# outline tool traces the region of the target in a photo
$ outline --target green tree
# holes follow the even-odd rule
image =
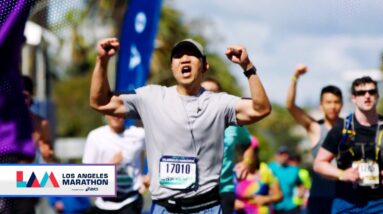
[[[57,106],[58,123],[58,130],[59,136],[73,137],[74,136],[86,136],[89,131],[102,124],[103,124],[103,120],[102,116],[98,113],[90,109],[89,104],[89,89],[90,71],[86,75],[76,76],[76,78],[68,78],[58,81],[54,82],[54,99]]]
[[[110,34],[114,35],[118,35],[127,3],[125,0],[117,0],[113,1],[105,0],[85,0],[83,8],[74,8],[66,12],[62,20],[57,23],[51,23],[50,27],[52,31],[59,32],[65,32],[66,29],[70,31],[68,39],[68,34],[62,33],[62,37],[63,45],[70,45],[70,63],[61,65],[55,60],[59,67],[63,67],[64,75],[58,75],[53,84],[53,99],[57,107],[57,120],[58,122],[57,135],[63,137],[85,136],[93,129],[104,123],[102,115],[98,114],[89,108],[89,100],[90,76],[95,60],[96,33],[99,26],[112,26],[108,29]]]
[[[261,158],[264,160],[270,160],[278,147],[282,145],[286,146],[293,151],[297,151],[298,145],[302,138],[294,132],[294,128],[296,127],[296,123],[290,115],[285,107],[277,104],[272,104],[272,112],[269,116],[257,123],[248,127],[252,133],[256,133],[256,136],[260,138],[261,148]]]

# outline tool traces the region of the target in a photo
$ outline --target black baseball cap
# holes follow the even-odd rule
[[[289,153],[289,151],[288,147],[284,146],[280,146],[277,151],[278,154],[285,153]]]
[[[200,57],[204,58],[206,57],[205,54],[204,50],[201,44],[196,41],[192,39],[188,38],[181,41],[174,45],[174,46],[171,52],[171,59],[172,59],[174,55],[178,52],[182,50],[188,49],[191,50],[195,50],[198,54],[199,52]]]

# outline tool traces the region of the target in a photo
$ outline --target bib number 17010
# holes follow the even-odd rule
[[[173,156],[162,156],[160,160],[159,181],[160,185],[167,188],[174,189],[185,189],[190,188],[196,185],[197,177],[197,160],[195,157]]]
[[[168,173],[185,174],[190,174],[190,165],[188,164],[172,163],[167,163],[166,166],[166,172]]]

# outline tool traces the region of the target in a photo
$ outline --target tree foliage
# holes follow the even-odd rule
[[[96,112],[91,110],[89,106],[89,89],[90,71],[85,75],[75,77],[77,78],[69,78],[58,81],[54,83],[54,100],[58,107],[57,109],[58,121],[59,123],[57,132],[58,132],[60,136],[71,136],[69,137],[78,136],[86,136],[88,132],[103,123],[103,119],[100,114]]]
[[[58,67],[63,67],[64,71],[64,75],[58,75],[53,84],[53,99],[57,107],[57,120],[58,122],[57,135],[61,137],[81,137],[85,136],[93,129],[103,124],[104,122],[102,115],[92,110],[89,106],[89,98],[90,80],[91,72],[95,63],[95,48],[97,40],[97,30],[99,26],[113,26],[106,29],[108,35],[118,35],[123,16],[128,1],[120,0],[111,1],[105,0],[86,0],[84,8],[74,8],[66,12],[62,20],[58,23],[51,23],[51,29],[56,32],[64,32],[69,30],[70,34],[63,33],[61,38],[64,46],[66,45],[70,46],[70,63],[62,64],[56,62]]]
[[[297,151],[299,142],[302,140],[302,137],[295,132],[296,123],[289,113],[285,107],[277,104],[272,104],[272,111],[270,115],[256,124],[249,126],[249,128],[259,139],[261,143],[261,158],[264,160],[269,160],[273,155],[274,151],[281,145],[286,146],[292,151]]]

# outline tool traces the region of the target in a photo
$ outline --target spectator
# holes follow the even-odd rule
[[[235,192],[236,194],[235,207],[236,213],[254,214],[273,213],[272,203],[275,203],[281,200],[283,196],[280,188],[278,180],[273,174],[271,170],[266,163],[261,162],[259,156],[259,144],[257,139],[253,136],[251,145],[254,151],[247,150],[247,147],[237,150],[240,161],[247,162],[250,166],[249,173],[242,179],[235,178],[236,182]],[[246,151],[242,151],[246,148]]]
[[[274,203],[274,209],[276,214],[300,214],[300,207],[295,204],[293,200],[294,196],[294,192],[295,188],[299,188],[299,192],[303,192],[302,189],[304,188],[301,181],[299,177],[299,171],[298,167],[294,166],[290,166],[288,163],[289,159],[289,151],[287,147],[282,146],[278,150],[275,158],[275,162],[270,162],[269,166],[273,173],[278,179],[282,191],[283,197],[282,201],[278,202],[279,203]]]

